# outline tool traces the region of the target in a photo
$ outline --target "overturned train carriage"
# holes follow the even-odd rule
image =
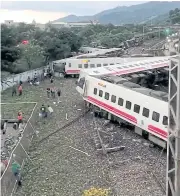
[[[166,149],[167,134],[168,112],[168,84],[163,80],[168,80],[168,73],[164,73],[165,69],[167,71],[168,62],[164,63],[162,67],[157,69],[158,65],[163,63],[156,60],[153,65],[151,61],[152,66],[147,69],[140,72],[133,73],[133,71],[131,67],[128,73],[121,72],[121,74],[117,75],[110,74],[105,76],[96,74],[93,75],[91,70],[91,75],[86,73],[80,75],[77,85],[77,90],[82,96],[85,101],[87,106],[94,108],[94,112],[100,116],[119,123],[128,123],[134,126],[134,131],[138,134],[146,138],[156,144]],[[148,81],[151,75],[154,88],[150,89],[142,85],[147,83],[145,82],[140,81],[144,78]],[[161,85],[165,88],[164,92],[159,88],[156,87]]]
[[[143,59],[150,59],[147,57],[135,57],[125,58],[117,57],[111,58],[113,57],[108,57],[106,58],[86,58],[82,59],[72,58],[64,59],[56,61],[53,61],[53,65],[55,73],[62,73],[66,75],[69,75],[74,77],[78,77],[80,70],[92,68],[97,68],[102,67],[100,68],[117,65],[119,66],[122,65],[127,62],[132,62],[139,61]]]

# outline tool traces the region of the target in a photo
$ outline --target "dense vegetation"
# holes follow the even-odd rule
[[[80,30],[74,30],[74,32],[78,34],[82,39],[84,45],[93,46],[103,46],[109,48],[115,47],[119,47],[123,41],[133,38],[135,36],[137,36],[144,34],[152,32],[153,33],[149,34],[149,38],[159,37],[159,32],[154,32],[152,29],[145,25],[131,25],[119,26],[115,26],[111,24],[107,24],[109,25],[90,25]],[[165,37],[166,36],[166,32],[164,31],[163,33],[163,30],[160,34],[161,38]]]
[[[18,73],[45,65],[48,61],[60,59],[68,57],[73,53],[71,52],[77,52],[79,48],[83,45],[92,46],[103,46],[108,48],[115,47],[119,47],[122,42],[126,40],[130,39],[137,35],[151,31],[152,29],[144,25],[137,25],[115,26],[111,24],[105,25],[90,25],[83,28],[74,28],[69,29],[65,28],[57,29],[49,25],[45,30],[40,30],[42,29],[36,27],[32,24],[26,24],[22,23],[17,26],[11,26],[1,25],[1,59],[2,71],[6,71],[12,73]],[[151,39],[151,37],[159,36],[159,32],[148,35]],[[22,44],[23,40],[28,40],[28,44]],[[161,37],[165,36],[165,33],[161,32]]]
[[[169,17],[171,24],[178,24],[176,23],[180,24],[180,9],[176,8],[175,10],[171,10],[169,13]]]
[[[69,29],[56,29],[49,26],[44,30],[39,29],[32,24],[26,24],[22,23],[17,26],[7,26],[3,24],[1,27],[1,71],[7,71],[11,73],[19,73],[30,69],[39,67],[46,64],[47,62],[51,60],[65,58],[71,55],[71,52],[76,52],[81,46],[81,40],[79,36],[74,33]],[[28,40],[28,44],[22,44],[22,40]]]

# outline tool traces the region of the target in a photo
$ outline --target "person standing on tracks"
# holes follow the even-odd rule
[[[20,166],[16,161],[13,161],[12,164],[12,171],[16,179],[19,186],[23,185],[22,184],[20,174],[21,167]]]
[[[58,98],[57,102],[60,103],[61,101],[60,102],[61,90],[59,89],[58,88],[57,93]]]

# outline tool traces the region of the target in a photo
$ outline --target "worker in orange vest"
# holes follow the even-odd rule
[[[19,85],[18,89],[19,93],[19,96],[23,95],[22,94],[22,85]]]

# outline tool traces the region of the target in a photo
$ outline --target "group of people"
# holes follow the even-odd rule
[[[38,86],[40,83],[38,78],[37,73],[35,73],[33,78],[31,80],[29,75],[28,77],[28,82],[31,86],[32,85]]]
[[[50,98],[50,94],[52,98],[55,98],[55,94],[57,93],[58,100],[58,104],[60,102],[61,90],[59,89],[55,90],[57,89],[55,87],[49,88],[49,87],[46,89],[47,93],[47,97]]]
[[[21,186],[22,184],[20,174],[21,168],[18,162],[14,160],[12,163],[12,171],[17,180],[18,185]],[[54,111],[52,107],[49,104],[47,107],[43,104],[40,109],[39,117],[45,118],[49,116],[52,116]],[[49,88],[48,86],[47,91],[47,95],[49,99],[51,95],[52,98],[55,98],[57,93],[58,100],[58,104],[60,102],[61,90],[54,87]],[[23,113],[20,111],[19,110],[17,117],[17,123],[14,123],[14,124],[13,128],[15,129],[19,128],[20,124],[24,123],[23,122]],[[50,68],[46,70],[48,71],[43,71],[43,75],[45,79],[46,78],[48,77],[50,79],[50,83],[53,83],[54,81],[53,75],[50,69]],[[32,85],[39,85],[39,82],[37,74],[35,72],[33,79],[30,79],[30,77],[28,77],[28,83],[30,83]],[[2,123],[1,121],[1,129],[3,132],[4,135],[6,132],[7,125],[7,121],[3,121]],[[20,97],[22,94],[23,89],[22,86],[22,82],[21,80],[18,86],[18,91]],[[12,96],[17,95],[17,91],[16,90],[17,86],[13,86],[12,92]]]
[[[48,105],[47,108],[43,105],[45,104],[43,104],[40,109],[40,111],[39,116],[43,118],[46,118],[48,115],[47,109],[49,111],[49,115],[52,116],[53,112],[54,112],[51,106]]]
[[[20,97],[22,94],[23,89],[22,86],[22,82],[21,80],[18,86],[18,93]],[[12,96],[17,95],[17,88],[16,90],[17,86],[15,86],[17,85],[13,86],[12,91]]]

